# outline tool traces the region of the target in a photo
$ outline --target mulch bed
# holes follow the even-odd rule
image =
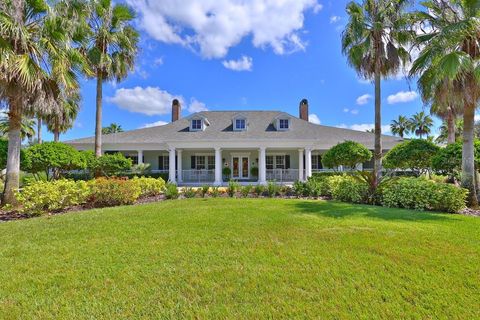
[[[459,212],[459,214],[470,216],[473,216],[480,217],[480,210],[476,209],[467,208]]]

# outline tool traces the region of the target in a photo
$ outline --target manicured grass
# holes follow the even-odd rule
[[[194,199],[98,210],[0,224],[0,319],[87,319],[186,318],[209,319],[214,318],[247,319],[269,318],[376,319],[469,319],[480,318],[480,219],[455,215],[445,215],[316,201],[265,199]]]

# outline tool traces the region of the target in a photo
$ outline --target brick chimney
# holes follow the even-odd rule
[[[181,105],[178,99],[174,99],[172,103],[172,122],[174,122],[180,119],[181,113]]]
[[[303,99],[300,103],[299,108],[299,118],[306,121],[309,121],[309,108],[308,101],[307,99]]]

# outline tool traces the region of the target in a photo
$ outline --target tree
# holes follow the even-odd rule
[[[397,169],[412,170],[418,172],[429,170],[431,167],[431,158],[439,151],[439,147],[430,141],[421,139],[414,139],[412,140],[406,141],[395,146],[385,155],[384,160],[385,167],[391,169]]]
[[[322,163],[324,167],[331,168],[336,168],[340,166],[344,166],[353,169],[359,164],[365,162],[370,161],[372,157],[372,153],[363,145],[359,143],[352,141],[344,141],[346,142],[340,143],[333,147],[324,154],[322,158]]]
[[[61,132],[64,133],[68,130],[73,127],[74,122],[78,114],[79,108],[79,102],[80,98],[79,93],[73,93],[66,97],[58,97],[62,100],[58,102],[63,106],[60,112],[49,114],[44,116],[48,130],[54,133],[54,141],[59,142]]]
[[[95,141],[95,153],[97,157],[101,157],[102,133],[102,101],[103,95],[102,90],[103,82],[113,80],[119,82],[126,77],[129,71],[133,69],[134,65],[134,60],[136,56],[139,36],[137,32],[130,24],[134,17],[133,11],[127,6],[123,4],[118,4],[112,5],[112,0],[90,0],[91,12],[89,19],[89,25],[90,31],[87,52],[88,58],[91,66],[94,71],[97,82],[96,95],[96,118]]]
[[[448,120],[443,120],[441,125],[439,128],[439,134],[437,138],[436,137],[436,142],[440,144],[451,144],[453,139],[454,142],[461,140],[463,133],[463,120],[460,118],[455,118],[454,124],[450,124]],[[478,138],[478,134],[475,132],[475,138]]]
[[[102,134],[108,134],[119,133],[124,131],[120,124],[114,123],[112,123],[107,127],[102,128]]]
[[[409,133],[410,127],[410,121],[404,116],[400,115],[397,120],[393,120],[390,125],[392,134],[397,135],[403,139],[405,135]]]
[[[21,131],[20,136],[22,140],[26,138],[31,139],[35,134],[35,122],[33,119],[25,118],[25,116],[22,120],[21,125]],[[0,119],[0,131],[3,136],[7,136],[8,134],[9,129],[10,125],[9,117],[5,117]]]
[[[409,53],[403,46],[407,44],[411,38],[412,32],[407,29],[407,21],[405,12],[408,2],[407,0],[363,0],[362,5],[352,1],[347,6],[347,12],[349,16],[349,21],[342,35],[342,51],[347,57],[349,63],[363,79],[374,80],[375,88],[375,146],[374,154],[375,162],[374,169],[376,181],[375,186],[380,180],[382,169],[381,112],[381,80],[397,73],[409,59]]]
[[[480,7],[477,1],[447,1],[431,0],[424,3],[427,10],[416,13],[418,21],[429,26],[427,30],[417,38],[417,43],[422,49],[419,56],[413,64],[410,74],[419,76],[417,85],[421,92],[433,92],[432,88],[437,88],[443,83],[444,89],[444,102],[459,103],[462,107],[464,127],[463,133],[461,185],[470,191],[468,199],[469,205],[474,207],[478,206],[477,190],[475,180],[474,145],[474,124],[475,110],[480,99],[480,80],[478,76],[480,69],[479,61],[480,55],[480,45],[478,41],[480,37],[480,26],[477,21],[480,17]]]
[[[431,133],[431,129],[433,125],[433,120],[429,115],[425,114],[426,113],[422,111],[415,114],[411,117],[409,121],[410,123],[410,131],[412,132],[421,139],[422,139],[424,135],[428,135],[427,136]]]
[[[3,203],[16,204],[14,192],[19,186],[21,135],[21,126],[24,115],[32,116],[39,110],[55,110],[60,108],[56,102],[60,90],[68,90],[78,87],[76,72],[81,64],[81,55],[71,44],[71,35],[64,26],[70,22],[56,13],[47,0],[28,1],[24,0],[0,1],[0,100],[6,101],[8,108],[9,125],[8,138],[9,144],[5,190],[3,196]]]
[[[457,142],[448,145],[444,148],[441,148],[432,158],[432,168],[437,171],[443,174],[447,174],[454,178],[458,178],[460,175],[462,163],[462,142]],[[478,168],[480,164],[480,140],[475,140],[474,145],[475,162],[475,166]]]
[[[81,153],[71,146],[57,142],[47,142],[35,145],[26,149],[26,156],[28,164],[25,169],[28,172],[34,173],[45,172],[48,179],[55,179],[59,178],[62,172],[85,168],[87,164],[86,164],[85,159]]]
[[[127,158],[119,152],[115,154],[106,154],[96,159],[96,161],[92,163],[93,167],[91,169],[92,171],[96,171],[105,176],[112,176],[120,174],[132,168],[132,160]]]

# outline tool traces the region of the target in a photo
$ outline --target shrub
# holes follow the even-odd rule
[[[202,197],[203,198],[208,194],[210,187],[209,185],[203,185],[199,190],[200,194]]]
[[[120,153],[114,154],[107,154],[103,155],[97,159],[92,164],[93,168],[90,170],[95,171],[102,175],[107,176],[111,176],[118,175],[132,168],[132,160],[127,158]]]
[[[466,199],[468,191],[451,184],[441,183],[437,183],[433,181],[422,178],[399,178],[394,182],[389,184],[382,189],[382,205],[390,207],[395,207],[419,210],[429,210],[447,212],[456,212],[464,208],[466,203]]]
[[[258,177],[259,171],[258,167],[252,167],[250,171],[251,175],[254,177]]]
[[[177,185],[173,183],[166,183],[165,188],[165,197],[168,199],[178,199],[179,195],[179,193]]]
[[[293,191],[292,187],[288,186],[284,185],[286,186],[281,186],[279,191],[280,195],[285,196],[292,196],[293,192]]]
[[[248,196],[251,192],[253,187],[251,186],[253,185],[246,185],[241,188],[241,193],[244,198],[248,197]]]
[[[132,180],[118,179],[97,178],[99,179],[92,180],[88,183],[90,187],[91,191],[89,202],[96,207],[104,207],[133,204],[141,196],[142,191],[139,185]]]
[[[254,187],[254,191],[257,196],[263,196],[264,192],[265,194],[266,188],[264,185],[259,184]]]
[[[422,171],[430,169],[432,166],[432,157],[441,150],[441,149],[432,142],[421,139],[416,139],[412,140],[406,141],[395,146],[384,156],[384,164],[385,168],[394,169],[409,169],[415,171]]]
[[[458,178],[460,177],[462,158],[462,144],[464,144],[460,141],[455,143],[447,145],[445,148],[441,148],[431,159],[432,163],[432,168],[436,171],[440,173],[450,175],[448,176]],[[475,140],[474,145],[475,166],[480,167],[480,140]]]
[[[231,175],[231,169],[229,167],[225,167],[224,169],[223,167],[222,173],[224,177],[224,179],[229,179]]]
[[[217,198],[220,194],[220,192],[219,187],[212,187],[211,190],[211,195],[213,198]]]
[[[185,197],[186,198],[194,198],[196,195],[196,190],[191,187],[187,187],[183,189],[183,194]]]
[[[333,193],[335,192],[339,185],[342,180],[346,177],[348,177],[348,175],[335,175],[325,178],[323,186],[324,188],[322,191],[322,195],[333,197]]]
[[[323,189],[323,185],[326,179],[308,179],[308,180],[305,185],[305,189],[304,194],[313,197],[318,197],[324,195]]]
[[[236,181],[234,180],[230,180],[228,183],[227,192],[230,197],[234,197],[236,193],[240,188],[240,184]]]
[[[300,197],[308,195],[308,190],[305,182],[300,181],[296,181],[293,185],[293,194],[294,192],[295,196]]]
[[[354,169],[358,163],[362,163],[368,161],[372,158],[372,153],[363,145],[357,142],[351,141],[346,141],[336,145],[326,152],[322,157],[322,163],[325,167],[330,168],[335,168],[341,166],[345,166],[349,168]]]
[[[22,207],[20,211],[33,215],[39,215],[46,212],[50,212],[59,211],[67,208],[85,203],[90,194],[90,190],[86,182],[82,181],[77,182],[70,180],[62,180],[64,179],[49,182],[45,181],[40,181],[31,183],[15,195]]]
[[[368,185],[361,181],[350,176],[343,176],[335,183],[339,183],[332,189],[332,196],[334,200],[353,203],[366,203],[368,196]]]
[[[278,195],[280,191],[280,186],[274,181],[268,181],[266,189],[267,194],[270,198],[274,197]]]
[[[141,193],[140,197],[145,197],[156,196],[164,192],[165,186],[165,182],[162,178],[157,179],[144,177],[134,177],[131,181],[140,187]]]

